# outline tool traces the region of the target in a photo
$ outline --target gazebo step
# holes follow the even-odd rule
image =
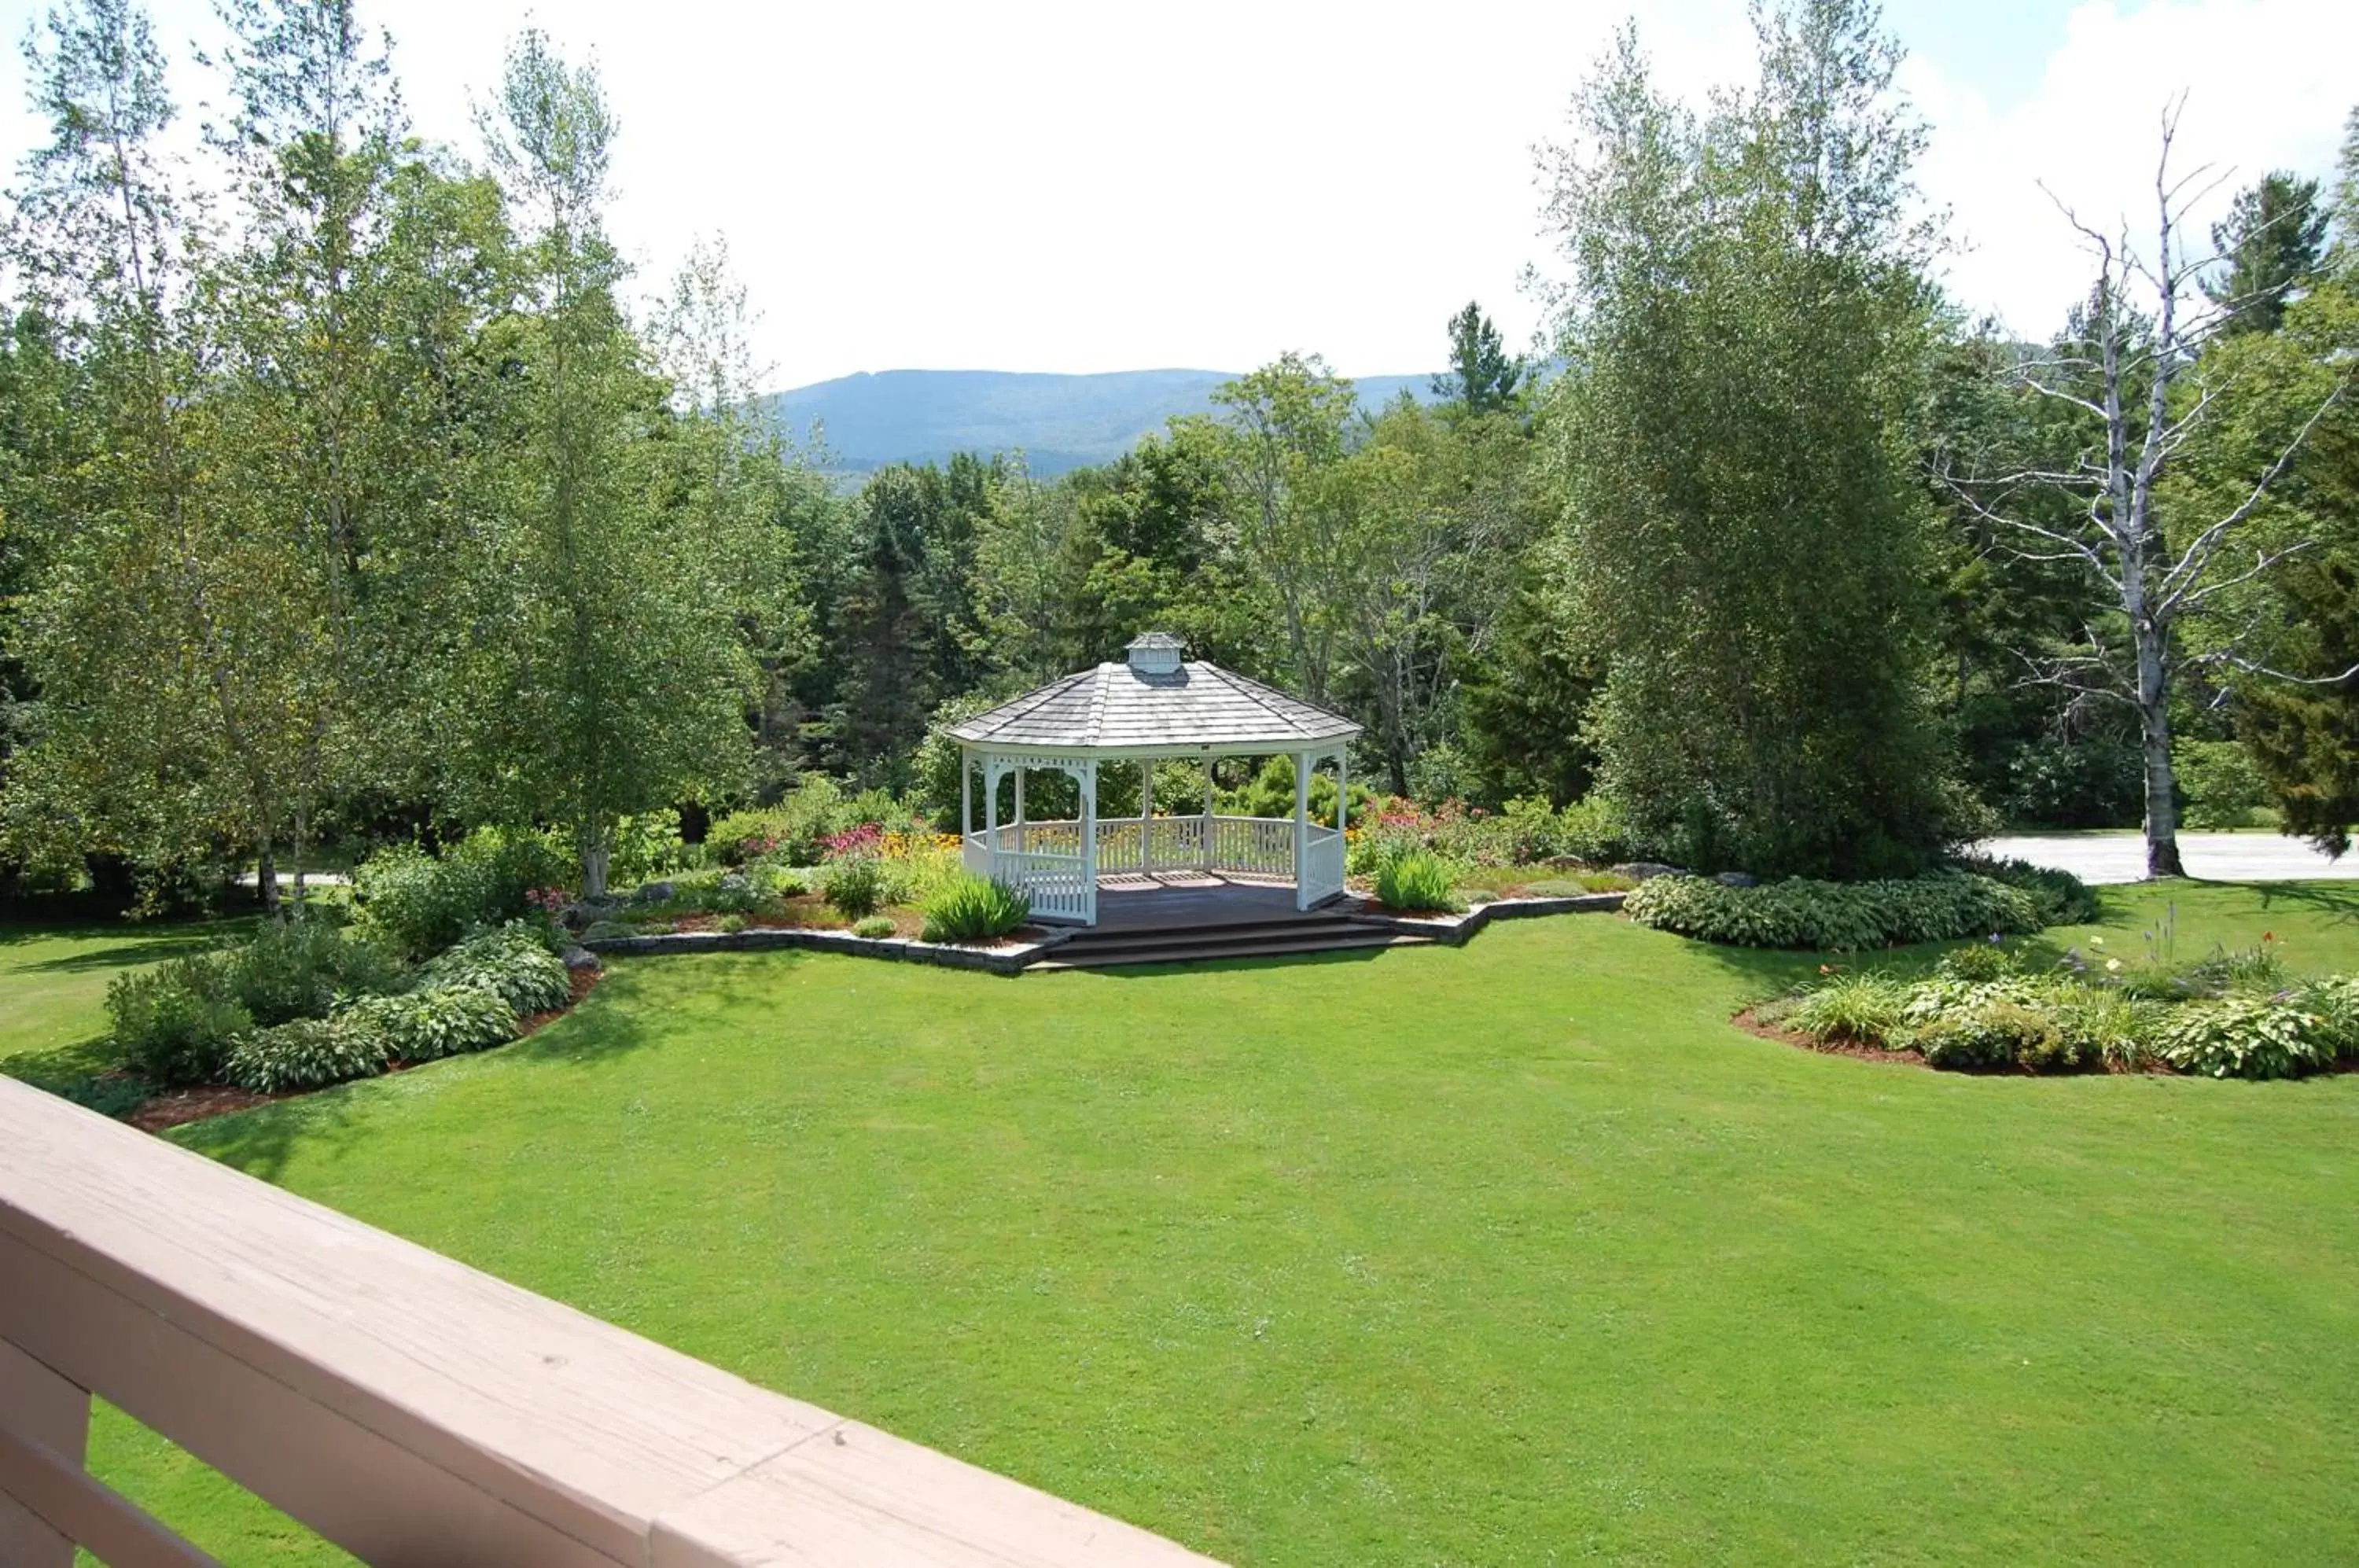
[[[1191,919],[1170,919],[1169,923],[1107,924],[1075,931],[1056,952],[1060,959],[1078,952],[1106,953],[1180,942],[1212,942],[1292,939],[1348,934],[1368,929],[1365,924],[1333,911],[1223,911],[1208,919],[1200,912]]]
[[[1327,921],[1298,927],[1294,922],[1262,922],[1243,928],[1129,933],[1096,939],[1074,939],[1053,950],[1053,956],[1030,966],[1037,971],[1299,954],[1430,944],[1431,939],[1339,921]]]

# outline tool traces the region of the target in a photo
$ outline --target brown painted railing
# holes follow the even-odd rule
[[[210,1562],[84,1471],[91,1395],[102,1396],[361,1559],[375,1564],[713,1568],[758,1564],[1175,1565],[1206,1561],[1155,1536],[742,1379],[16,1082],[0,1078],[0,1564],[66,1568],[77,1541],[118,1568]]]

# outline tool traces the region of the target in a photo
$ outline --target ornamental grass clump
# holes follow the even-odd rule
[[[973,942],[1003,936],[1019,928],[1030,915],[1029,896],[992,879],[969,875],[940,888],[926,905],[922,940],[936,942]]]
[[[1375,888],[1378,901],[1386,908],[1408,912],[1454,912],[1462,907],[1453,891],[1454,879],[1448,863],[1428,850],[1413,850],[1389,857],[1375,869]]]
[[[1783,1022],[1821,1042],[1839,1041],[1881,1045],[1902,1023],[1910,988],[1904,983],[1886,975],[1871,973],[1836,976],[1804,995],[1785,1016]]]

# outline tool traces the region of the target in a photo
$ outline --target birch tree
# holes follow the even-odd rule
[[[586,894],[603,894],[618,819],[742,783],[751,757],[746,712],[758,691],[728,598],[714,591],[710,531],[662,503],[667,474],[654,437],[666,417],[664,391],[616,298],[626,272],[602,223],[615,124],[594,69],[567,64],[541,33],[527,30],[511,49],[495,110],[484,118],[494,167],[529,226],[515,346],[524,372],[508,416],[508,442],[478,499],[494,521],[470,570],[475,626],[453,689],[471,757],[466,777],[475,811],[524,821],[556,819],[573,831]]]
[[[2185,875],[2178,842],[2170,707],[2177,684],[2189,673],[2251,668],[2244,637],[2233,634],[2192,646],[2184,628],[2312,545],[2311,539],[2268,537],[2251,526],[2317,422],[2348,393],[2349,371],[2309,409],[2288,440],[2245,474],[2227,503],[2193,515],[2166,518],[2161,496],[2174,467],[2204,436],[2234,386],[2207,350],[2249,301],[2207,302],[2200,286],[2215,259],[2187,244],[2188,212],[2220,182],[2208,168],[2174,176],[2171,162],[2183,99],[2163,114],[2150,242],[2133,237],[2128,223],[2103,228],[2060,209],[2096,262],[2096,278],[2077,333],[2016,372],[2027,394],[2070,407],[2084,418],[2091,439],[2067,464],[1982,474],[1950,467],[1944,477],[1983,520],[2011,534],[2020,559],[2078,564],[2093,591],[2082,640],[2072,647],[2027,657],[2031,677],[2128,705],[2136,717],[2142,761],[2147,875],[2155,878]],[[2062,520],[2035,515],[2042,494],[2069,495],[2073,504]]]

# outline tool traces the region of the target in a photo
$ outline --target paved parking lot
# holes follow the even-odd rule
[[[2301,840],[2264,833],[2181,833],[2178,839],[2188,875],[2207,880],[2250,881],[2359,877],[2359,850],[2333,862]],[[1981,846],[1989,854],[2070,870],[2089,883],[2127,883],[2144,878],[2145,842],[2138,833],[2069,833],[2005,836]]]

